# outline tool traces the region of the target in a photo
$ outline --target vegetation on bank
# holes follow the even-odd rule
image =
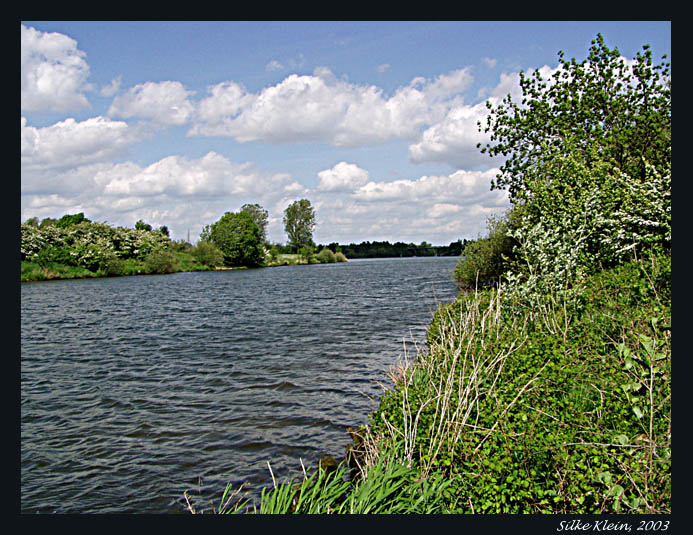
[[[256,204],[245,204],[238,213],[227,212],[216,222],[204,228],[196,245],[170,239],[167,227],[155,228],[141,220],[137,222],[134,228],[114,227],[105,223],[92,222],[82,214],[66,214],[57,220],[52,218],[31,218],[21,224],[21,281],[38,281],[43,280],[174,273],[175,272],[323,263],[346,262],[347,258],[340,252],[335,253],[324,247],[317,251],[312,239],[315,218],[309,201],[301,200],[289,206],[285,220],[295,235],[286,247],[269,244],[266,239],[267,212]],[[291,209],[295,204],[300,210]]]
[[[486,127],[493,141],[482,150],[507,157],[492,187],[508,188],[512,207],[506,217],[489,221],[489,235],[466,246],[455,273],[461,290],[457,300],[438,309],[428,330],[426,347],[391,370],[392,383],[366,425],[351,431],[352,441],[342,462],[322,463],[300,481],[285,481],[263,490],[260,513],[395,513],[671,513],[671,81],[668,63],[653,64],[649,46],[628,64],[597,35],[585,61],[565,60],[559,52],[560,68],[546,81],[538,71],[521,76],[522,102],[517,105],[510,96],[491,109]],[[258,512],[247,504],[241,491],[228,488],[217,512]]]

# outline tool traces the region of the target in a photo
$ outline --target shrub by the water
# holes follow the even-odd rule
[[[318,261],[321,263],[336,263],[336,256],[334,252],[327,248],[323,248],[316,256]]]

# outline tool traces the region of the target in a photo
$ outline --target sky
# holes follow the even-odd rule
[[[282,213],[293,200],[309,199],[316,212],[315,243],[380,241],[441,244],[484,236],[487,219],[510,208],[506,191],[489,189],[502,161],[481,153],[476,145],[490,140],[476,125],[487,116],[486,100],[496,103],[506,95],[520,96],[519,73],[538,69],[547,76],[558,67],[558,50],[582,62],[598,32],[627,59],[631,59],[649,43],[657,63],[665,53],[671,61],[671,25],[670,21],[520,22],[411,21],[291,22],[21,21],[21,220],[83,212],[89,220],[133,228],[137,220],[168,229],[172,239],[196,242],[203,227],[251,202],[269,211],[268,239],[273,243],[286,243]]]

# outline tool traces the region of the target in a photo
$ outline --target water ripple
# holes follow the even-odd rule
[[[421,343],[435,303],[455,298],[451,275],[456,259],[395,259],[269,269],[21,284],[21,512],[185,513],[184,491],[199,494],[205,503],[218,502],[227,483],[246,483],[256,503],[262,487],[271,485],[268,460],[276,478],[300,476],[300,462],[310,465],[325,455],[342,456],[349,438],[345,427],[364,424],[381,391],[378,385],[412,336]]]

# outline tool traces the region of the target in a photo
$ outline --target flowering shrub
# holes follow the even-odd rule
[[[130,258],[145,259],[151,252],[167,248],[171,240],[161,232],[131,229],[123,227],[112,227],[107,224],[85,221],[68,227],[48,226],[41,228],[25,223],[21,225],[21,259],[45,263],[52,262],[85,267],[91,270],[103,269],[107,264],[112,264],[113,260]]]
[[[614,180],[622,190],[621,201],[618,209],[604,220],[612,231],[609,235],[604,236],[604,246],[614,258],[621,259],[646,246],[658,245],[666,249],[671,248],[671,163],[661,172],[646,162],[646,177],[645,181],[637,180],[623,172],[617,171],[614,175]]]
[[[556,159],[547,169],[548,178],[531,183],[531,200],[525,205],[524,223],[511,230],[509,234],[517,240],[516,254],[520,261],[507,275],[506,297],[518,299],[531,306],[548,293],[573,301],[580,294],[585,276],[604,267],[613,266],[629,260],[655,245],[669,251],[671,244],[671,173],[670,164],[661,172],[645,161],[646,179],[642,180],[599,160],[590,164],[573,156]]]

